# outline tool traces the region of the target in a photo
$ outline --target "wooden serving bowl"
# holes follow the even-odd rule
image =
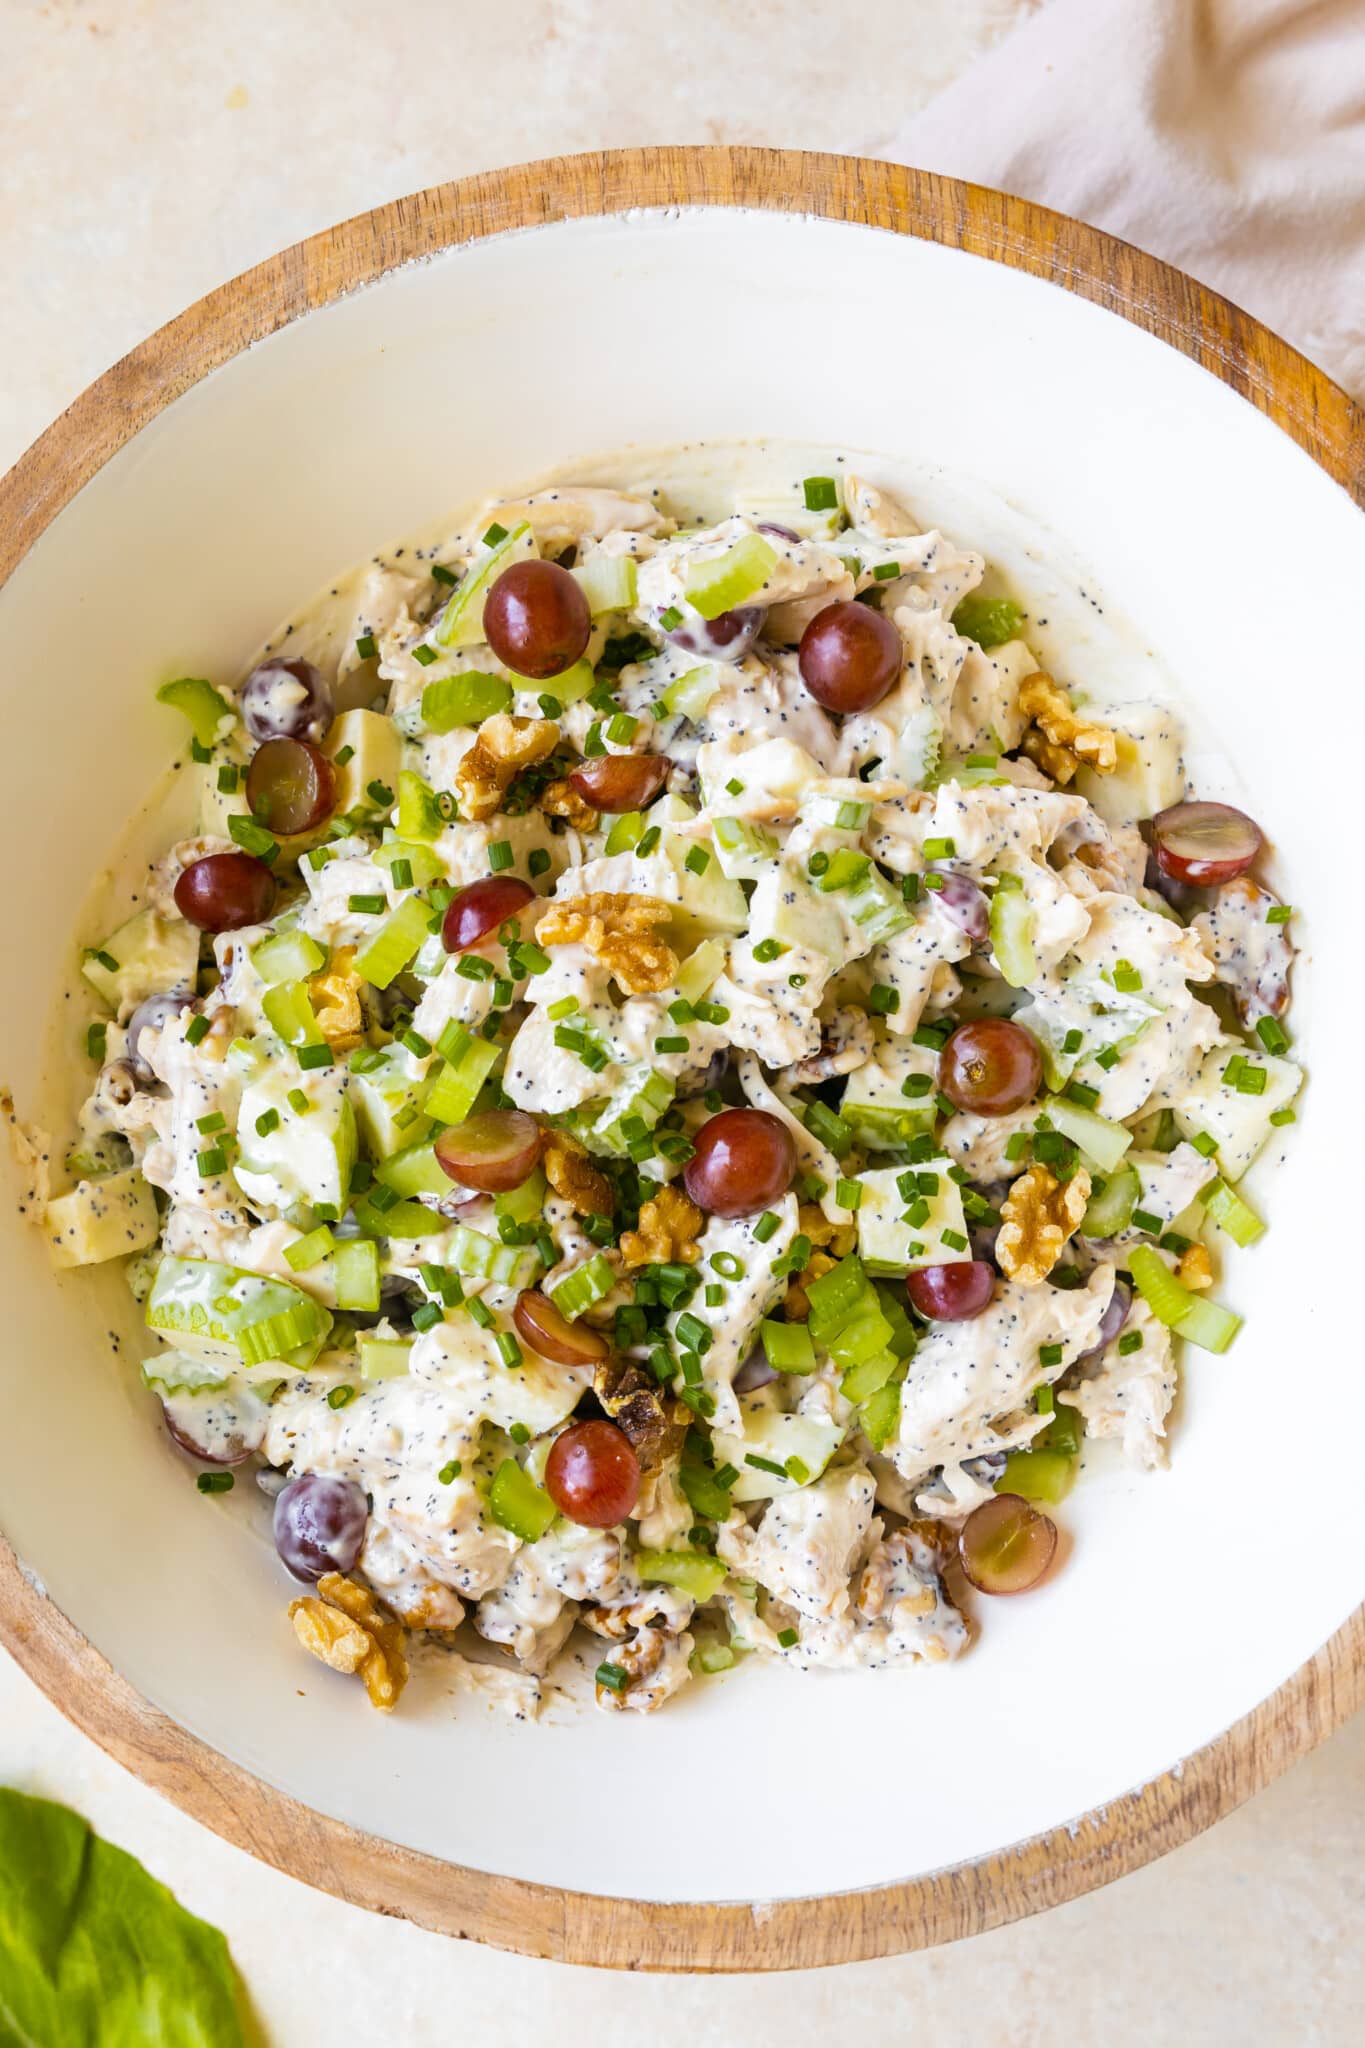
[[[634,441],[763,434],[915,456],[932,505],[935,477],[969,472],[1087,557],[1236,760],[1303,918],[1297,1030],[1313,1082],[1282,1164],[1260,1182],[1273,1234],[1228,1274],[1249,1325],[1231,1357],[1190,1362],[1170,1473],[1143,1479],[1108,1469],[1067,1503],[1075,1554],[1045,1594],[992,1607],[973,1655],[946,1671],[803,1680],[749,1668],[648,1721],[581,1716],[569,1727],[507,1728],[435,1700],[383,1722],[341,1681],[300,1665],[275,1564],[253,1532],[196,1495],[130,1370],[107,1359],[138,1327],[111,1276],[53,1277],[24,1225],[0,1221],[9,1351],[0,1368],[0,1635],[21,1664],[83,1730],[203,1823],[282,1869],[357,1903],[504,1947],[581,1963],[680,1970],[781,1969],[869,1957],[959,1937],[1078,1895],[1174,1848],[1249,1796],[1333,1730],[1362,1697],[1361,1550],[1338,1466],[1357,1350],[1348,1281],[1322,1285],[1325,1216],[1351,1213],[1330,1103],[1352,1103],[1360,948],[1314,923],[1353,858],[1360,709],[1341,625],[1364,559],[1365,418],[1319,371],[1238,309],[1136,250],[1022,201],[879,162],[747,149],[674,149],[581,156],[480,176],[393,203],[283,253],[201,301],[106,373],[0,483],[0,606],[12,772],[10,890],[0,932],[27,990],[58,985],[79,903],[173,741],[148,687],[166,672],[231,673],[285,607],[395,533],[548,465]],[[25,1113],[61,1114],[71,1044],[14,1003],[1,1071]],[[644,1792],[613,1840],[613,1775]]]

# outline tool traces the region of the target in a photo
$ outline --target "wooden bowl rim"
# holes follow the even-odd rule
[[[135,1691],[61,1613],[0,1537],[0,1641],[69,1719],[126,1767],[212,1830],[285,1872],[352,1903],[524,1954],[598,1966],[695,1971],[790,1969],[877,1957],[967,1936],[1078,1896],[1179,1846],[1259,1790],[1338,1727],[1365,1697],[1365,1603],[1314,1656],[1250,1714],[1173,1770],[1074,1822],[995,1854],[914,1880],[839,1894],[774,1902],[654,1903],[573,1892],[481,1872],[388,1842],[320,1814],[260,1780],[184,1730]],[[681,147],[586,153],[482,174],[400,198],[285,250],[200,300],[109,369],[66,410],[0,482],[0,582],[86,482],[141,428],[214,368],[294,319],[423,256],[504,231],[635,209],[713,206],[794,211],[938,241],[1064,286],[1171,344],[1249,400],[1365,506],[1365,414],[1314,365],[1232,303],[1126,243],[1024,200],[884,161],[744,147]]]

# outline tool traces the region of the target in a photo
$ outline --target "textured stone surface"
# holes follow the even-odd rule
[[[402,10],[311,0],[0,0],[6,102],[0,144],[0,461],[8,462],[85,383],[149,329],[260,256],[350,213],[442,178],[542,154],[625,143],[730,139],[878,153],[902,120],[1027,10],[1030,0],[864,0],[836,40],[833,13],[791,1],[525,0],[514,12],[464,0],[410,0]],[[1273,2048],[1332,2048],[1351,2039],[1365,1989],[1365,1720],[1356,1723],[1219,1829],[1136,1876],[1040,1919],[920,1956],[774,1979],[654,1980],[559,1968],[467,1947],[349,1908],[265,1869],[197,1827],[102,1756],[0,1658],[0,1779],[71,1802],[227,1932],[272,2040],[286,2048],[388,2039],[407,2047],[553,2038],[560,2048],[727,2048],[733,2042],[800,2044],[857,2039],[1030,2048],[1251,2043]]]

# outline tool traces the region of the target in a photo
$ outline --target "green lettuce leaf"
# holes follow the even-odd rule
[[[60,1805],[0,1787],[0,2048],[204,2048],[245,2048],[256,2039],[223,1934],[191,1914],[130,1855],[99,1838],[77,1814]]]

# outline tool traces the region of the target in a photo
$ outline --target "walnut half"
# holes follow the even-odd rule
[[[628,995],[655,993],[672,985],[679,964],[675,953],[658,935],[672,917],[671,905],[657,898],[610,892],[593,892],[577,898],[557,899],[548,905],[537,923],[537,936],[543,945],[581,942],[600,960]]]
[[[704,1219],[701,1211],[681,1189],[665,1183],[656,1195],[640,1205],[638,1231],[626,1231],[619,1242],[626,1268],[634,1268],[648,1264],[673,1262],[694,1263],[699,1255],[696,1241],[702,1231]]]
[[[1058,784],[1068,785],[1083,764],[1102,774],[1113,773],[1117,765],[1116,739],[1111,729],[1078,716],[1067,692],[1042,670],[1023,679],[1019,695],[1019,713],[1032,722],[1022,741],[1022,751]]]
[[[456,792],[464,819],[480,822],[496,813],[510,784],[523,769],[548,758],[559,742],[559,727],[552,721],[527,719],[500,712],[484,719],[473,745],[459,762],[455,776]]]
[[[384,1613],[369,1590],[340,1575],[332,1572],[319,1579],[316,1594],[292,1601],[288,1611],[296,1636],[305,1649],[336,1672],[361,1675],[372,1705],[383,1711],[393,1711],[408,1676],[401,1626]]]
[[[1014,1182],[1002,1206],[1002,1222],[996,1242],[996,1255],[1006,1276],[1025,1286],[1041,1284],[1056,1264],[1066,1242],[1079,1225],[1089,1200],[1091,1185],[1089,1172],[1079,1167],[1066,1182],[1059,1182],[1047,1167],[1035,1164]]]

